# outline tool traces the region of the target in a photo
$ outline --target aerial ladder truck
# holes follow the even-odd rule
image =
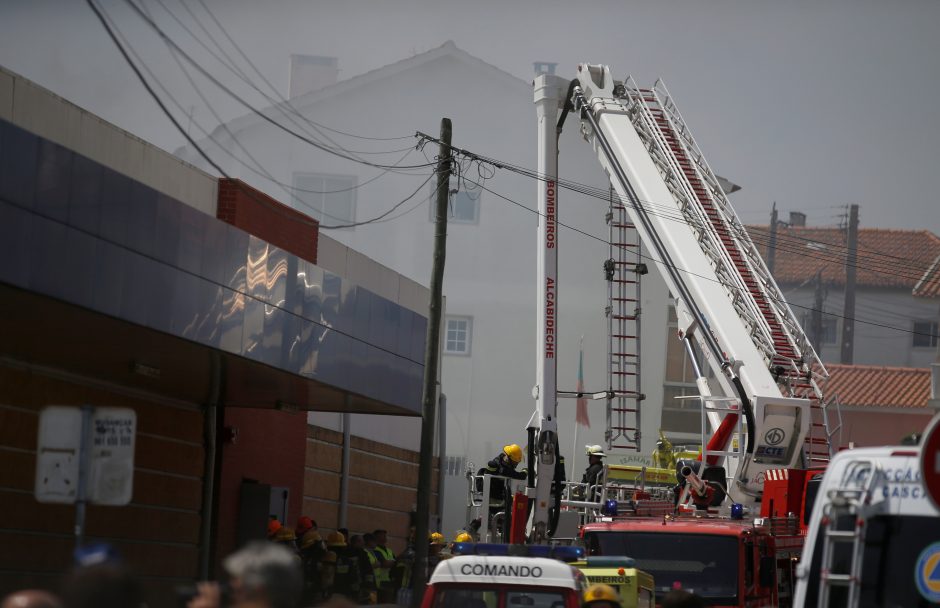
[[[591,146],[649,254],[649,263],[659,272],[676,301],[679,331],[695,373],[699,395],[711,432],[702,454],[703,465],[724,464],[730,476],[730,489],[737,503],[754,504],[760,500],[767,471],[812,465],[827,461],[831,454],[830,429],[823,405],[822,385],[827,373],[713,173],[662,82],[644,90],[631,79],[614,81],[608,66],[579,64],[576,78],[569,82],[551,74],[540,74],[534,84],[538,119],[539,223],[538,277],[538,350],[535,415],[537,471],[553,471],[557,440],[556,339],[559,325],[557,259],[559,249],[558,226],[559,185],[558,138],[569,116],[577,119],[582,136]],[[550,475],[538,475],[533,492],[532,540],[546,539],[551,483]],[[736,433],[740,439],[737,449],[728,449]]]

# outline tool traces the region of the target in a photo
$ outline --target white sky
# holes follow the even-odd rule
[[[286,93],[289,54],[298,53],[338,56],[343,79],[452,41],[461,48],[521,78],[530,79],[534,60],[559,62],[559,75],[571,74],[577,62],[609,63],[617,74],[632,74],[643,84],[663,76],[714,169],[743,186],[733,201],[745,222],[766,222],[772,200],[783,211],[806,210],[811,224],[833,225],[848,203],[859,203],[862,227],[921,228],[940,234],[940,207],[933,180],[940,166],[940,124],[937,101],[940,90],[940,3],[933,1],[708,1],[609,2],[489,1],[367,1],[343,0],[292,1],[206,0],[211,10],[273,83]],[[138,83],[85,3],[78,0],[0,0],[0,63],[130,131],[171,150],[184,143]],[[160,42],[121,0],[100,0],[102,5],[165,83],[203,125],[214,128],[214,122]],[[213,61],[171,19],[159,3],[196,28],[179,0],[143,0],[143,4],[180,44],[211,68]],[[226,118],[242,113],[222,92],[213,92],[212,102]],[[212,25],[197,0],[183,0],[208,25]],[[212,70],[233,84],[235,80],[216,65]],[[498,100],[480,100],[497,110]],[[441,100],[441,115],[446,115],[446,100]],[[415,130],[403,124],[403,135]]]

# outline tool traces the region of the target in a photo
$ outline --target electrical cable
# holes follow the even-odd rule
[[[223,177],[231,179],[227,174],[195,141],[172,114],[151,86],[125,49],[102,10],[95,4],[94,0],[85,0],[95,14],[127,63],[131,68],[141,83],[167,117],[179,131],[211,166],[215,168]],[[331,226],[325,226],[313,220],[301,220],[270,204],[258,195],[253,189],[243,188],[243,192],[261,204],[278,213],[289,217],[295,221],[301,221],[308,225],[322,227],[328,229],[335,228]],[[364,225],[384,218],[390,213],[415,196],[437,171],[433,170],[431,174],[414,193],[385,212],[373,219],[355,223],[351,225]],[[338,226],[344,228],[348,226]]]
[[[846,264],[844,258],[825,255],[813,255],[787,242],[787,238],[778,235],[778,242],[774,250],[793,253],[801,256],[820,260],[824,262],[870,270],[874,272],[890,272],[896,276],[916,281],[921,279],[923,274],[912,275],[905,272],[910,270],[911,264],[919,264],[923,261],[906,258],[899,258],[905,264],[874,260],[870,262],[872,266],[857,263],[860,255],[856,254],[856,264]],[[466,157],[476,162],[485,163],[545,182],[549,177],[540,175],[537,171],[488,157],[457,147],[453,147],[455,154]],[[701,223],[693,223],[678,215],[678,211],[675,207],[652,202],[640,200],[643,208],[650,214],[669,220],[685,224],[705,231],[710,228]],[[610,200],[609,191],[564,179],[554,179],[557,185],[563,188],[606,201]],[[733,234],[741,238],[749,234],[743,225],[736,226]],[[769,238],[765,241],[760,238],[749,237],[752,242],[770,247]],[[418,132],[419,137],[434,142],[438,142],[437,138]],[[633,203],[616,198],[624,206],[636,207]],[[826,243],[809,239],[801,239],[827,246],[832,246]],[[656,212],[655,207],[666,209],[666,212]],[[868,253],[890,256],[872,251]]]
[[[210,9],[203,0],[197,0],[203,9],[230,43],[265,83],[278,95],[277,89],[268,80],[236,42]],[[359,135],[335,129],[312,120],[307,117],[303,117],[306,121],[322,129],[339,134],[358,139],[376,141],[392,141],[410,139],[414,137],[412,135],[393,137],[376,137]],[[280,95],[282,99],[298,116],[302,116],[289,100]],[[185,2],[181,1],[181,5],[192,15],[195,21],[200,22],[189,9]]]
[[[192,120],[196,127],[201,132],[221,150],[247,169],[279,186],[288,196],[292,198],[300,205],[309,209],[313,212],[339,222],[347,221],[346,218],[335,217],[325,211],[316,208],[299,196],[295,192],[322,194],[340,193],[354,190],[376,180],[389,172],[385,169],[379,174],[368,180],[352,187],[338,190],[322,191],[301,188],[289,185],[278,180],[258,161],[230,130],[208,101],[185,67],[175,54],[174,50],[168,46],[172,57],[199,97],[206,104],[207,108],[222,128],[251,161],[256,165],[257,169],[241,159],[225,146],[223,146],[204,128],[197,121]],[[149,76],[170,100],[180,111],[184,112],[182,105],[159,79],[133,47],[117,26],[111,21],[115,31]],[[404,160],[407,154],[399,159],[398,163]],[[319,226],[328,229],[332,227],[321,225]],[[409,152],[415,148],[409,148]]]
[[[160,27],[154,20],[147,16],[139,6],[132,0],[125,0],[126,4],[163,40],[177,50],[180,55],[204,77],[240,104],[263,120],[292,136],[320,150],[341,158],[376,168],[405,169],[417,169],[424,168],[428,165],[401,166],[395,167],[358,158],[353,154],[344,153],[322,143],[307,134],[301,133],[290,128],[269,116],[266,112],[259,109],[236,93],[195,60],[170,37]],[[292,121],[278,104],[273,104],[272,108],[279,111]],[[254,87],[260,94],[265,95],[260,89]],[[220,62],[231,70],[232,68],[220,60]]]
[[[933,337],[939,337],[934,334],[915,331],[857,318],[849,317],[820,310],[822,314],[863,324],[885,328],[909,334]],[[490,189],[483,184],[477,183],[477,186],[499,198],[541,217],[545,216],[538,211]],[[609,246],[609,241],[559,221],[555,219],[557,224],[574,232],[603,243],[605,246]],[[719,280],[686,270],[675,265],[670,266],[677,271],[699,278],[724,285]],[[814,308],[795,304],[790,304],[783,300],[775,299],[767,293],[767,297],[781,304],[799,308],[809,311],[818,311]],[[638,252],[640,256],[660,265],[665,263],[651,256]],[[740,288],[725,285],[728,288],[737,290]]]
[[[185,2],[180,2],[181,6],[186,10],[210,41],[215,45],[227,62],[214,52],[181,20],[166,5],[162,0],[156,0],[166,13],[192,38],[217,61],[238,77],[266,99],[273,109],[277,109],[286,119],[312,137],[314,135],[298,123],[280,107],[287,101],[273,85],[262,75],[262,78],[274,92],[278,100],[273,99],[261,90],[227,53],[191,10]],[[349,154],[386,154],[404,151],[404,149],[385,151],[357,151],[349,150],[322,132],[319,125],[301,114],[291,105],[292,113],[308,124],[322,137],[334,145],[337,149]],[[143,7],[143,0],[141,0],[141,7]],[[148,17],[152,18],[148,12]]]

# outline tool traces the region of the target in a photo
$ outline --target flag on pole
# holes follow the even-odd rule
[[[590,428],[590,424],[588,415],[587,398],[582,395],[578,397],[576,407],[576,423],[583,426]],[[577,384],[577,392],[581,395],[584,390],[583,367],[583,335],[579,347],[579,366]]]

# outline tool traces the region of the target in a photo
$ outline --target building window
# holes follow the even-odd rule
[[[293,178],[293,199],[300,210],[326,225],[340,225],[354,223],[356,215],[355,210],[355,194],[356,180],[355,176],[331,175],[308,173],[294,173]]]
[[[913,324],[913,347],[937,347],[938,343],[938,334],[940,334],[940,324],[935,321],[915,321]]]
[[[471,350],[472,324],[472,318],[463,316],[458,317],[454,316],[447,316],[446,323],[444,354],[469,355]]]
[[[461,456],[446,456],[444,463],[444,473],[448,476],[464,476],[466,473],[467,462],[465,457]]]
[[[454,177],[450,182],[448,209],[448,221],[452,223],[465,224],[479,224],[481,188],[477,185],[465,180]],[[435,219],[436,199],[436,183],[431,188],[429,211],[429,219],[432,223]]]

